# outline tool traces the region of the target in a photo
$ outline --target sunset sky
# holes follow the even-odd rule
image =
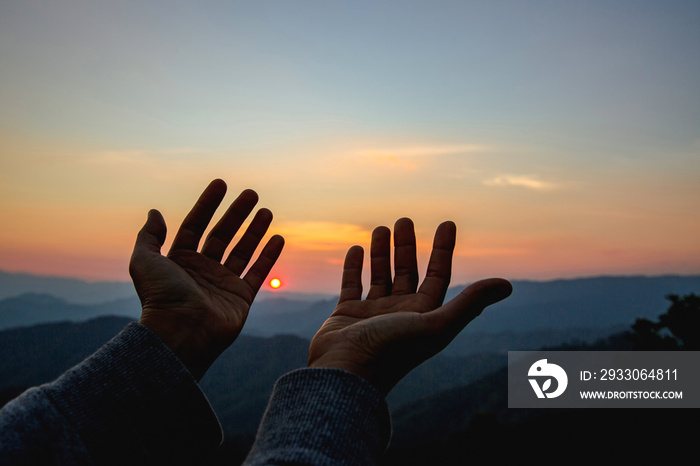
[[[284,235],[288,244],[273,272],[290,292],[337,292],[344,253],[353,243],[368,247],[371,230],[406,215],[415,221],[424,269],[435,227],[444,220],[453,220],[459,229],[452,284],[493,276],[535,280],[608,274],[700,274],[700,1],[340,1],[22,1],[0,0],[0,270],[75,277],[91,280],[128,280],[127,264],[134,239],[151,207],[161,210],[169,227],[169,240],[201,190],[214,178],[223,178],[229,186],[228,203],[244,188],[254,188],[275,216],[270,232]]]

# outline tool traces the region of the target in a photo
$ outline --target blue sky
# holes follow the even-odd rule
[[[367,241],[372,227],[408,215],[415,220],[422,246],[428,247],[433,229],[442,219],[454,219],[461,229],[455,277],[463,282],[492,273],[510,278],[546,278],[611,273],[697,273],[700,269],[699,223],[700,187],[700,3],[691,1],[490,2],[442,1],[76,2],[0,1],[0,211],[12,226],[1,235],[0,268],[98,278],[126,278],[125,260],[146,209],[160,207],[173,229],[202,187],[213,177],[225,178],[233,192],[251,186],[275,213],[280,232],[293,239],[280,263],[280,273],[299,278],[296,286],[311,291],[325,291],[335,285],[337,263],[350,243]]]

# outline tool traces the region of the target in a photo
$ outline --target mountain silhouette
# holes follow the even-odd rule
[[[544,440],[562,451],[575,452],[577,460],[594,460],[600,454],[612,459],[646,463],[657,452],[666,452],[669,462],[692,452],[694,431],[686,426],[692,426],[694,409],[511,409],[507,407],[507,361],[503,351],[460,357],[438,355],[418,367],[397,385],[387,399],[392,414],[393,434],[384,465],[441,465],[520,461],[531,445],[538,445]],[[218,415],[226,436],[225,444],[205,460],[209,464],[240,464],[251,445],[274,383],[284,373],[305,366],[309,340],[293,335],[280,335],[265,338],[242,335],[224,352],[201,381],[201,386]],[[100,347],[134,319],[119,317],[102,317],[84,322],[59,322],[0,331],[0,402],[4,403],[28,387],[51,381]],[[592,344],[578,341],[545,349],[571,351],[602,351],[631,350],[634,342],[628,331],[611,335]],[[47,305],[64,305],[65,301],[35,294],[32,299]],[[656,309],[655,316],[659,316],[664,306]]]

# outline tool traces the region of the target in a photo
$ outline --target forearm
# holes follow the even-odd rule
[[[290,373],[279,379],[276,385],[253,447],[245,463],[247,465],[303,464],[308,465],[367,465],[376,464],[386,449],[390,435],[390,418],[383,396],[365,380],[351,373],[336,369],[302,369]]]
[[[85,464],[123,464],[136,458],[160,461],[213,447],[221,441],[221,429],[206,399],[190,374],[178,359],[153,332],[140,324],[130,324],[117,336],[84,361],[65,373],[56,381],[28,391],[7,405],[0,413],[1,452],[11,451],[15,457],[24,462],[24,458],[58,458],[68,452]]]

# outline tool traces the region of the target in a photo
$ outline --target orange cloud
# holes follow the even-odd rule
[[[493,150],[491,146],[475,144],[464,144],[460,145],[439,145],[407,146],[364,149],[353,152],[354,155],[360,158],[359,163],[376,165],[402,169],[406,171],[413,171],[424,166],[427,158],[432,158],[437,156],[463,154],[467,153],[486,152]],[[357,164],[357,157],[353,157]]]
[[[521,175],[502,175],[490,179],[484,180],[483,184],[487,186],[513,186],[522,187],[539,191],[549,191],[557,188],[558,184],[538,180],[533,177]]]
[[[359,225],[339,223],[310,221],[312,222],[287,222],[275,224],[275,230],[286,238],[287,244],[292,244],[297,249],[323,251],[344,250],[354,244],[369,244],[372,233]]]

